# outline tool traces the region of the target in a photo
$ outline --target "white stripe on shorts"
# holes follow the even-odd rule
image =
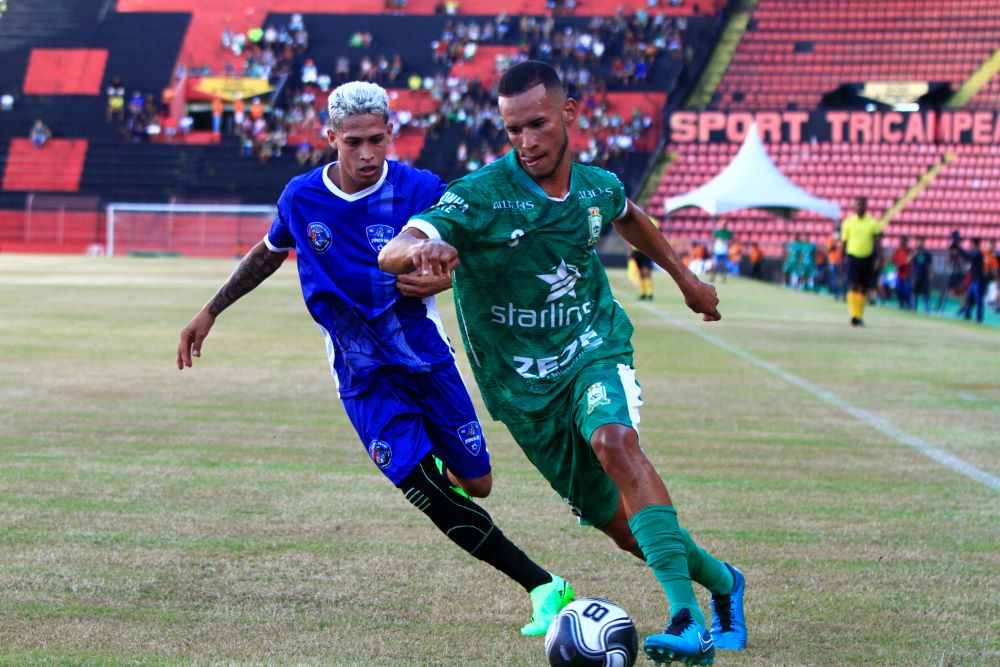
[[[627,399],[627,403],[633,428],[638,432],[640,420],[640,413],[639,409],[643,404],[641,397],[641,389],[636,379],[636,372],[634,368],[624,364],[618,364],[618,371],[620,380]]]

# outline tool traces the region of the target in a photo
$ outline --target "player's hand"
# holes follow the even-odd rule
[[[715,286],[698,280],[691,287],[684,292],[685,302],[693,312],[703,314],[703,321],[717,321],[721,319],[721,315],[717,308],[719,300]]]
[[[450,273],[438,276],[432,274],[424,275],[417,271],[407,274],[401,274],[397,276],[396,285],[402,295],[408,297],[425,298],[450,289],[452,285]]]
[[[434,239],[426,239],[415,245],[411,255],[416,273],[420,275],[447,276],[459,265],[458,251],[452,246],[442,240]]]
[[[202,344],[214,323],[215,317],[203,309],[181,332],[177,353],[177,367],[181,370],[186,367],[192,367],[192,357],[200,357]]]

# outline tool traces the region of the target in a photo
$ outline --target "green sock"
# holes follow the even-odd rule
[[[687,530],[682,527],[679,529],[687,551],[688,568],[691,579],[708,589],[713,594],[726,595],[733,591],[734,582],[732,574],[723,562],[717,559],[694,542]]]
[[[688,567],[687,548],[679,526],[675,509],[668,505],[653,505],[642,509],[629,520],[629,525],[649,565],[668,598],[671,617],[686,606],[696,622],[705,627],[706,621],[695,596]]]

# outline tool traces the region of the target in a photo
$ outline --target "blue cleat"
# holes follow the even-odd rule
[[[711,604],[712,609],[711,632],[717,648],[724,650],[738,651],[744,648],[747,642],[747,630],[744,612],[744,604],[745,578],[739,570],[726,563],[733,577],[734,583],[732,591],[725,595],[712,595]]]
[[[664,633],[652,635],[646,638],[643,645],[646,655],[658,665],[670,663],[674,661],[689,665],[712,665],[715,657],[715,648],[712,636],[708,630],[693,620],[689,608],[684,607],[674,615]]]

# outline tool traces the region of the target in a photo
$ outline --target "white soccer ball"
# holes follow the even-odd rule
[[[545,636],[545,651],[551,667],[633,667],[638,651],[638,635],[633,621],[621,607],[607,600],[599,598],[581,598],[567,605],[552,622]]]

